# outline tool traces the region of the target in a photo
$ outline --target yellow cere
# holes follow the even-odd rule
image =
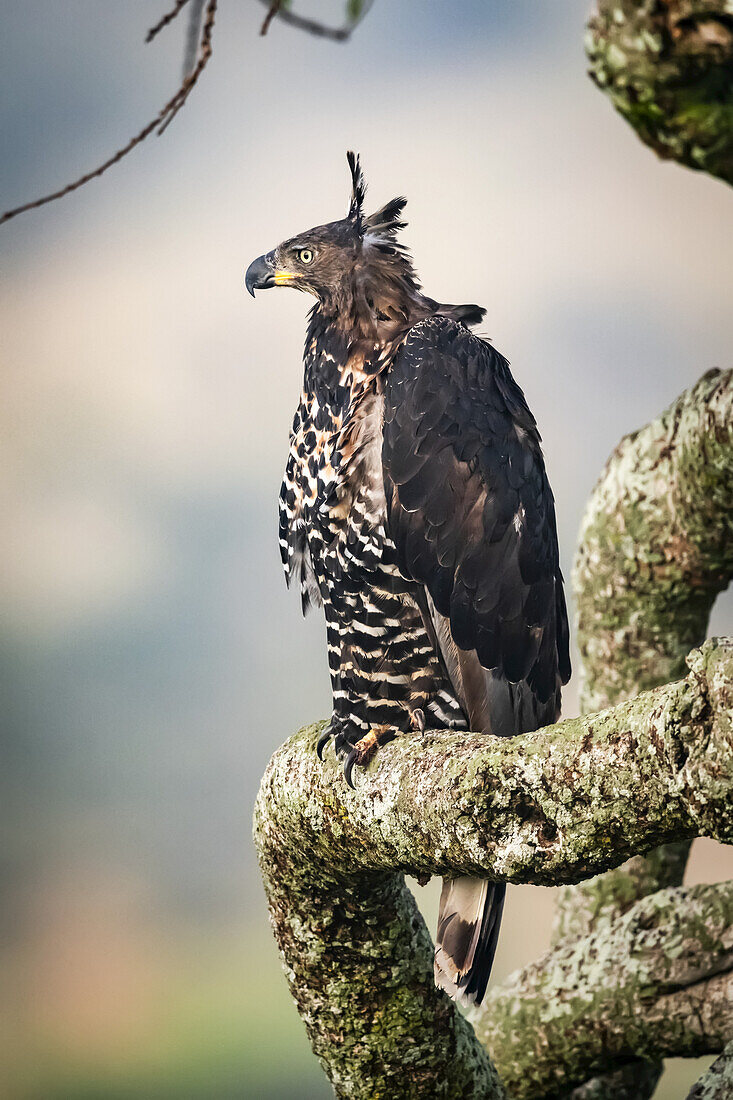
[[[301,277],[299,273],[290,272],[283,269],[278,269],[274,275],[274,280],[276,285],[286,285],[290,280],[299,278]]]

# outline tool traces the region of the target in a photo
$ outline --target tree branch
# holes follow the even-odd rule
[[[687,649],[703,641],[712,604],[733,573],[733,372],[710,371],[658,419],[622,441],[615,450],[591,496],[582,527],[573,578],[578,610],[577,640],[583,656],[582,709],[589,710],[616,703],[682,674]],[[607,925],[647,893],[682,882],[690,843],[668,845],[644,857],[637,855],[622,867],[559,893],[554,941],[583,935]],[[600,1081],[591,1082],[573,1093],[572,1100],[648,1100],[654,1091],[662,1067],[633,1062]]]
[[[21,214],[53,202],[73,192],[104,173],[124,158],[155,131],[160,135],[166,130],[184,104],[212,55],[212,35],[218,0],[195,0],[191,7],[185,45],[182,83],[177,91],[152,120],[122,147],[97,167],[56,191],[6,211],[0,217],[0,225]],[[269,8],[260,32],[266,34],[272,19],[277,17],[284,22],[313,35],[339,41],[347,40],[372,6],[373,0],[347,0],[347,20],[342,27],[331,27],[289,11],[282,6],[282,0],[260,0]],[[175,0],[173,6],[147,31],[146,42],[151,42],[159,33],[179,16],[190,0]]]
[[[596,710],[681,675],[686,654],[704,638],[712,605],[733,574],[733,371],[709,371],[656,420],[622,440],[610,458],[590,498],[580,533],[573,580],[578,608],[577,638],[582,657],[582,707]]]
[[[54,192],[4,212],[0,217],[0,225],[29,210],[38,208],[65,196],[104,174],[107,170],[125,157],[155,131],[162,134],[185,103],[212,55],[212,37],[218,0],[206,0],[203,22],[193,55],[195,63],[184,76],[180,87],[154,118],[127,143],[99,166]],[[149,32],[146,41],[150,41],[160,30],[178,16],[188,0],[183,0],[175,5]],[[197,0],[189,29],[198,28],[201,24],[199,4]],[[191,46],[188,42],[184,65],[190,66]]]
[[[603,931],[554,949],[532,965],[514,974],[502,987],[491,991],[483,1007],[472,1016],[478,1037],[492,1055],[509,1092],[517,1100],[554,1095],[641,1053],[644,1057],[689,1056],[719,1052],[733,1037],[733,882],[720,885],[663,890],[636,903],[630,911]]]
[[[323,764],[311,750],[321,725],[304,728],[274,754],[263,780],[258,806],[258,836],[265,849],[276,841],[279,856],[356,880],[365,873],[399,870],[414,875],[468,874],[545,885],[576,881],[618,864],[631,853],[650,850],[663,842],[702,835],[733,842],[733,640],[718,639],[689,654],[689,676],[597,714],[563,721],[532,734],[507,739],[445,731],[405,734],[379,753],[354,792],[340,779],[340,765],[333,754]],[[634,798],[643,791],[643,813]]]
[[[274,18],[297,29],[314,36],[341,42],[348,40],[354,30],[367,14],[373,4],[373,0],[352,0],[346,4],[348,19],[342,26],[333,27],[291,11],[282,4],[282,0],[259,0],[263,5],[269,9],[262,26],[260,34],[265,35]]]
[[[269,0],[269,6],[260,30],[260,35],[265,37],[272,21],[282,6],[283,0]]]
[[[457,873],[544,884],[573,881],[615,865],[632,852],[647,851],[662,842],[703,834],[733,840],[733,642],[719,641],[691,654],[689,676],[594,716],[565,721],[531,735],[508,739],[440,732],[402,736],[379,754],[354,792],[346,786],[334,757],[321,764],[313,752],[320,726],[303,729],[273,756],[262,783],[255,815],[255,837],[276,936],[285,959],[293,994],[338,1096],[395,1095],[500,1096],[499,1085],[451,1003],[433,987],[431,942],[398,872],[416,875]],[[404,1060],[405,1029],[414,1041],[415,1063]]]
[[[652,147],[659,155],[733,183],[733,4],[728,0],[599,0],[597,11],[588,23],[586,46],[592,78],[645,143]]]
[[[149,43],[167,26],[177,18],[181,11],[189,2],[189,0],[175,0],[173,7],[162,16],[149,30],[146,35],[145,42]]]

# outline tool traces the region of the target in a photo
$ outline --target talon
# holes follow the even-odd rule
[[[371,730],[356,742],[350,750],[344,762],[344,775],[348,784],[354,789],[352,774],[355,766],[364,766],[369,763],[379,747],[393,740],[396,736],[396,732],[393,728],[385,726],[378,726]]]
[[[410,723],[413,729],[421,733],[425,732],[426,724],[425,712],[420,708],[417,708],[410,712]]]
[[[344,776],[348,785],[351,789],[355,789],[355,787],[352,776],[353,768],[357,762],[358,754],[357,749],[353,748],[347,755],[344,762]]]
[[[350,749],[358,738],[358,731],[350,722],[332,714],[330,720],[316,742],[316,750],[319,761],[323,762],[325,750],[329,742],[333,741],[334,749],[337,756],[341,756],[344,750]]]
[[[316,750],[319,761],[323,762],[323,754],[327,745],[333,734],[332,724],[330,722],[324,730],[318,739],[316,746]]]

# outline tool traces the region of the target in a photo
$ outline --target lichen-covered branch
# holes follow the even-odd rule
[[[534,733],[508,739],[445,731],[405,734],[379,753],[352,791],[343,780],[340,764],[332,754],[322,764],[312,750],[321,726],[306,727],[273,755],[263,780],[258,803],[258,840],[263,851],[276,843],[280,861],[293,860],[354,878],[367,873],[399,870],[413,875],[471,874],[546,885],[575,881],[619,863],[632,852],[648,851],[663,842],[701,835],[733,842],[733,640],[712,640],[689,655],[689,676],[597,714],[563,721]]]
[[[581,529],[573,579],[578,611],[577,638],[582,657],[582,709],[596,710],[680,676],[687,652],[704,638],[712,603],[733,577],[733,371],[709,371],[654,422],[624,438],[612,454],[590,498]]]
[[[642,1053],[645,1057],[688,1056],[719,1052],[733,1037],[733,882],[720,885],[663,890],[643,899],[602,931],[556,948],[490,992],[484,1006],[472,1017],[478,1037],[491,1053],[507,1089],[516,1100],[551,1096]]]
[[[320,726],[304,729],[274,755],[263,780],[256,809],[255,835],[273,922],[295,1000],[338,1095],[353,1097],[403,1096],[496,1097],[503,1095],[495,1073],[468,1025],[433,985],[431,941],[401,876],[464,872],[539,884],[574,881],[663,842],[701,834],[733,840],[733,643],[720,641],[691,654],[689,676],[594,716],[570,720],[519,738],[505,739],[443,732],[402,736],[380,753],[353,792],[346,786],[335,758],[320,764],[313,750]]]
[[[578,615],[576,638],[583,657],[581,707],[585,712],[612,705],[683,674],[686,653],[704,638],[713,601],[733,575],[733,372],[710,371],[654,422],[623,439],[611,456],[591,496],[582,525],[573,579]],[[688,849],[682,844],[633,860],[619,870],[560,895],[555,939],[585,935],[630,907],[637,898],[663,887],[681,883]]]
[[[578,610],[577,640],[583,656],[582,706],[585,711],[615,703],[681,674],[686,651],[705,637],[711,605],[733,574],[733,372],[710,371],[657,420],[625,438],[615,450],[591,496],[582,527],[573,580]],[[599,930],[649,892],[682,882],[689,844],[680,843],[660,848],[645,858],[637,855],[620,868],[559,893],[554,942]],[[573,1093],[573,1100],[645,1100],[653,1094],[659,1071],[636,1062]]]
[[[661,156],[733,183],[733,0],[600,0],[588,25],[585,48],[590,62],[590,75],[642,140]]]

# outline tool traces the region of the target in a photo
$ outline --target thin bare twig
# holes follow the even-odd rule
[[[185,103],[212,54],[211,42],[218,0],[196,0],[191,7],[184,62],[184,76],[180,87],[154,118],[126,144],[100,165],[57,191],[9,210],[0,215],[0,225],[23,213],[50,203],[80,188],[93,179],[98,178],[127,155],[154,131],[162,135]],[[337,41],[345,41],[370,10],[374,0],[365,0],[358,10],[342,27],[330,27],[303,16],[297,15],[283,7],[283,0],[260,0],[268,9],[261,31],[265,35],[271,22],[276,17],[304,32]],[[177,18],[189,0],[175,0],[174,6],[147,32],[146,42],[153,40],[159,32]]]
[[[26,211],[40,207],[58,199],[78,189],[91,180],[100,176],[142,142],[155,130],[161,135],[184,104],[210,58],[212,53],[211,41],[218,0],[207,0],[204,23],[198,50],[198,59],[191,73],[186,77],[173,97],[167,102],[154,119],[150,122],[122,148],[100,166],[57,191],[38,199],[5,212],[0,218],[0,225]],[[175,15],[168,13],[172,19]]]
[[[198,60],[190,75],[185,78],[177,94],[169,106],[169,110],[158,129],[158,135],[162,134],[168,127],[184,104],[211,56],[212,52],[211,41],[218,0],[207,0],[205,15],[199,48]]]
[[[174,7],[163,16],[148,32],[145,39],[146,43],[150,42],[156,37],[158,33],[178,16],[180,12],[190,0],[176,0]]]
[[[271,4],[260,29],[260,35],[262,36],[266,35],[273,18],[277,15],[280,10],[283,0],[272,0]]]
[[[373,0],[364,0],[364,3],[357,17],[350,20],[341,27],[331,27],[283,8],[281,3],[272,15],[270,20],[276,17],[283,22],[305,32],[318,37],[327,38],[334,41],[346,41],[368,12],[373,4]],[[271,0],[259,0],[262,4],[268,7],[268,16],[274,6]],[[269,25],[267,17],[265,21]]]
[[[201,38],[201,27],[204,10],[205,0],[195,0],[189,12],[189,21],[186,36],[182,76],[183,80],[192,73],[196,63],[196,58]]]

